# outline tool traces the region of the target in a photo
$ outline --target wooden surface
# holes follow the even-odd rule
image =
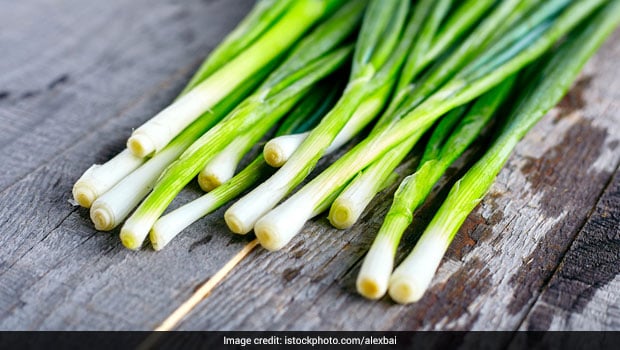
[[[106,1],[52,0],[4,1],[0,13],[0,186],[0,329],[152,330],[252,239],[229,234],[222,219],[224,208],[193,225],[162,251],[130,252],[121,247],[117,233],[96,233],[85,210],[69,205],[71,185],[91,163],[102,163],[121,150],[130,131],[172,100],[204,56],[250,8],[251,0],[110,0]],[[344,232],[331,229],[323,215],[307,224],[302,234],[280,253],[256,249],[177,327],[183,330],[290,330],[537,329],[620,329],[620,78],[620,32],[615,33],[588,65],[569,95],[523,139],[487,196],[467,220],[447,254],[428,293],[417,305],[398,306],[386,298],[377,302],[366,301],[355,293],[354,282],[360,263],[388,207],[394,185],[375,198],[360,224]],[[433,199],[419,212],[404,239],[409,248],[439,201]],[[174,202],[175,206],[200,194],[194,183]],[[400,170],[411,169],[411,161]]]

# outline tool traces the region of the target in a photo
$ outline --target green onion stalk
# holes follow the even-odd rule
[[[459,16],[459,20],[451,19],[443,26],[430,51],[425,45],[418,45],[416,49],[417,53],[424,53],[423,59],[413,65],[410,57],[416,54],[411,53],[401,73],[397,92],[403,92],[407,90],[413,76],[422,70],[444,50],[447,46],[451,44],[483,15],[486,10],[493,4],[493,0],[469,0],[458,8],[455,16]],[[372,97],[367,98],[362,102],[325,152],[326,155],[334,151],[350,140],[366,126],[383,107],[386,94],[391,90],[383,89],[375,92]],[[309,132],[301,134],[289,135],[276,138],[270,141],[265,145],[264,154],[267,163],[275,167],[281,167],[308,136]],[[434,6],[432,1],[422,1],[415,9],[411,32],[417,32],[424,22],[426,30],[435,30],[445,16],[451,4],[451,0],[442,0],[435,6],[430,19],[426,19],[430,8]]]
[[[163,171],[173,162],[194,142],[229,112],[260,83],[270,70],[266,69],[256,75],[241,88],[236,90],[228,96],[214,108],[206,113],[193,123],[180,134],[160,152],[142,162],[140,166],[125,176],[108,190],[97,198],[90,207],[90,216],[97,230],[109,231],[115,228],[131,213],[152,188]],[[113,161],[106,163],[112,165]]]
[[[182,96],[198,85],[227,63],[232,60],[254,43],[282,17],[291,7],[295,0],[259,0],[252,9],[240,23],[222,41],[209,55],[209,58],[203,62],[181,93]]]
[[[272,168],[265,162],[262,154],[256,158],[245,168],[229,180],[211,191],[157,219],[150,231],[149,236],[153,249],[158,251],[162,249],[175,237],[184,229],[202,217],[214,211],[231,200],[250,187],[269,173]]]
[[[234,90],[242,85],[250,77],[278,58],[299,40],[303,35],[335,6],[339,4],[342,0],[300,0],[294,2],[264,32],[257,36],[256,40],[245,47],[233,58],[218,69],[214,71],[205,79],[133,132],[127,143],[127,147],[137,156],[144,157],[160,151],[177,135],[197,118],[215,105]]]
[[[139,249],[152,226],[174,198],[192,178],[198,174],[207,163],[227,146],[240,134],[254,132],[259,124],[273,125],[295,105],[311,88],[314,84],[344,64],[352,52],[352,46],[342,43],[357,29],[366,4],[361,1],[347,3],[301,41],[282,64],[274,71],[257,91],[240,104],[220,122],[210,129],[195,142],[173,163],[165,170],[155,185],[152,191],[121,228],[121,240],[126,247],[132,249]]]
[[[404,101],[408,94],[416,97],[410,98],[409,108],[422,101],[449,78],[450,74],[468,63],[471,59],[473,52],[482,51],[487,43],[496,33],[496,27],[517,8],[518,2],[505,2],[502,7],[496,9],[483,25],[475,29],[474,33],[444,62],[438,63],[434,70],[423,78],[413,82],[421,70],[425,68],[428,63],[428,52],[439,52],[429,48],[433,42],[440,24],[445,16],[448,2],[427,2],[421,1],[420,6],[423,11],[416,12],[425,21],[414,45],[398,85],[400,88],[381,122],[388,122],[390,113],[399,107]],[[353,225],[359,218],[363,211],[373,198],[382,188],[387,179],[392,176],[396,168],[411,150],[423,133],[418,132],[371,164],[348,185],[335,200],[330,209],[329,220],[334,227],[344,229]],[[476,15],[481,16],[488,6],[483,8],[476,7]],[[463,8],[471,4],[465,3],[455,13],[463,16]],[[444,39],[438,43],[448,46],[452,43]],[[462,31],[466,31],[470,28],[460,24],[458,28]],[[454,38],[459,37],[461,33],[450,30]],[[477,18],[470,16],[471,22]],[[453,23],[448,19],[448,24]]]
[[[73,198],[81,207],[90,208],[94,201],[110,189],[122,179],[144,163],[145,159],[132,154],[129,150],[125,149],[110,160],[103,164],[95,164],[86,170],[76,182],[72,189]]]
[[[343,88],[343,84],[339,84],[339,74],[333,74],[336,76],[332,79],[327,79],[320,83],[314,88],[296,105],[276,132],[276,138],[299,133],[309,129],[309,126],[317,124],[320,119],[328,110],[332,108]],[[201,188],[207,192],[212,190],[218,186],[232,178],[239,163],[245,154],[256,144],[256,140],[250,137],[244,135],[236,139],[204,167],[198,175],[198,182]]]
[[[231,206],[225,213],[225,220],[230,230],[241,235],[251,231],[258,219],[271,209],[309,174],[329,146],[363,101],[375,92],[388,86],[392,87],[411,41],[406,24],[409,13],[409,1],[386,1],[372,0],[366,12],[355,50],[350,78],[344,93],[335,106],[312,131],[295,151],[287,162],[273,175]],[[261,233],[255,230],[260,241]]]
[[[344,229],[353,225],[369,202],[387,183],[394,170],[418,140],[414,136],[388,153],[372,164],[355,178],[340,194],[331,206],[328,218],[334,227]],[[419,70],[417,62],[428,52],[429,46],[450,4],[450,0],[445,0],[436,2],[431,0],[422,0],[415,9],[413,22],[417,24],[419,33],[415,39],[400,76],[395,94],[396,98],[391,100],[388,111],[395,107],[404,95],[402,91],[409,91],[409,85]],[[375,125],[375,129],[385,121],[384,117],[380,122]]]
[[[251,132],[240,134],[234,139],[221,151],[211,159],[198,175],[198,182],[202,189],[206,191],[210,191],[228,180],[233,176],[238,164],[241,160],[260,140],[272,127],[273,123],[262,122],[253,127]],[[284,109],[289,110],[291,106],[297,102],[297,98],[285,102]],[[303,96],[312,95],[312,91],[300,95]]]
[[[159,218],[154,224],[149,236],[152,245],[155,250],[161,250],[165,246],[184,229],[197,220],[217,209],[240,194],[268,174],[272,173],[273,168],[267,165],[262,155],[258,155],[247,167],[227,181],[197,199],[186,204]],[[321,83],[300,101],[287,116],[276,132],[276,135],[281,135],[302,132],[313,127],[320,119],[332,106],[342,89],[338,86],[329,90],[327,83],[334,85],[332,79],[328,79],[325,83]]]
[[[388,288],[388,282],[393,269],[395,254],[403,233],[412,221],[414,211],[426,198],[435,184],[450,166],[469,146],[475,139],[486,125],[506,98],[515,80],[510,78],[476,100],[468,111],[466,105],[454,109],[441,119],[430,138],[417,170],[414,174],[407,176],[401,183],[394,196],[393,202],[377,235],[365,258],[357,278],[356,284],[358,292],[365,297],[371,299],[381,298],[386,292]]]
[[[264,125],[258,125],[257,128],[262,128],[261,132],[242,134],[235,139],[218,154],[202,169],[198,175],[198,181],[200,188],[207,192],[212,190],[231,178],[234,174],[238,164],[247,152],[252,148],[259,138],[263,136],[268,131],[263,129]]]
[[[543,31],[549,24],[552,19],[558,15],[569,4],[571,0],[551,0],[540,3],[537,7],[529,8],[527,15],[507,32],[496,33],[495,37],[492,44],[482,55],[478,60],[480,65],[485,64],[489,61],[495,59],[500,55],[505,55],[510,52],[510,47],[519,47],[514,43],[521,42],[528,43],[528,36],[536,37],[539,31]]]
[[[423,102],[410,109],[400,107],[396,118],[380,127],[289,198],[265,215],[257,222],[255,231],[262,246],[270,250],[277,250],[286,245],[302,228],[306,220],[317,207],[352,179],[355,175],[390,149],[421,131],[430,128],[438,118],[453,109],[469,102],[488,91],[538,58],[551,48],[556,42],[602,5],[604,0],[574,2],[555,19],[552,26],[526,48],[496,65],[492,71],[471,71],[466,74],[457,74]],[[469,64],[476,64],[475,60]],[[468,71],[466,66],[463,71]]]
[[[444,58],[436,61],[434,65],[420,78],[411,83],[411,79],[415,78],[421,69],[413,61],[410,65],[411,74],[409,78],[410,92],[395,102],[390,110],[391,114],[384,114],[383,121],[389,121],[415,108],[461,71],[472,65],[480,55],[492,42],[494,37],[502,23],[519,9],[520,0],[506,0],[493,7],[491,11],[469,34],[465,39]],[[406,85],[408,82],[402,82],[401,86]],[[470,28],[462,28],[465,32]]]
[[[466,34],[468,30],[474,26],[487,12],[496,2],[492,0],[467,0],[462,2],[438,29],[427,51],[422,46],[421,48],[424,53],[421,60],[414,65],[410,65],[409,68],[404,70],[406,76],[413,78],[421,71],[441,55],[445,53],[454,43]],[[435,17],[439,19],[443,18],[446,14],[441,13],[441,7],[439,7],[433,12]],[[402,88],[409,83],[412,79],[403,79],[398,87]],[[441,6],[441,4],[437,4],[436,6]]]
[[[260,0],[246,17],[209,55],[180,94],[179,98],[203,81],[215,71],[222,67],[225,63],[231,60],[252,43],[274,23],[291,4],[293,0]],[[147,160],[142,157],[136,156],[126,148],[106,163],[93,165],[81,176],[75,184],[72,191],[74,200],[83,207],[90,208],[94,201],[109,190],[121,180],[142,165]],[[223,117],[223,114],[205,112],[200,118],[205,118],[205,114],[215,119]],[[240,90],[250,93],[246,86],[256,86],[252,81],[248,81]],[[261,76],[266,69],[262,69],[257,75]],[[222,111],[221,106],[214,108]],[[235,91],[236,96],[241,95]]]
[[[537,70],[532,76],[524,93],[512,112],[508,122],[492,145],[482,157],[452,188],[446,199],[407,258],[396,268],[389,280],[389,293],[393,300],[403,304],[418,301],[427,289],[447,248],[465,219],[481,200],[517,144],[524,136],[564,95],[578,75],[582,67],[604,41],[620,23],[620,1],[615,0],[609,2],[603,7],[583,25],[573,31],[549,59],[542,60],[540,65],[535,66]]]
[[[365,99],[355,110],[350,118],[325,151],[325,155],[329,154],[338,149],[356,135],[368,124],[373,120],[383,107],[385,100],[389,93],[389,87],[384,87]],[[266,161],[271,167],[279,167],[283,166],[302,143],[310,134],[311,130],[303,132],[284,135],[273,138],[266,143],[263,150],[263,154]]]
[[[324,154],[329,154],[336,150],[355,136],[372,120],[383,106],[387,92],[389,93],[391,86],[386,86],[385,88],[374,93],[374,97],[366,99],[356,110],[326,150]],[[276,138],[270,141],[265,145],[264,154],[266,161],[271,165],[275,167],[280,167],[287,161],[294,152],[308,136],[311,132],[307,132],[302,134],[288,135]],[[426,0],[416,7],[412,23],[416,25],[424,21],[427,13],[426,9],[432,5],[432,1]],[[445,12],[449,6],[450,0],[442,0],[440,5],[436,6]],[[401,79],[405,73],[400,74]],[[408,58],[408,62],[412,59]]]
[[[411,82],[420,70],[416,63],[421,60],[445,13],[443,1],[434,4],[430,1],[421,1],[416,9],[410,23],[412,42],[408,52],[411,56],[404,68],[399,84],[401,91],[397,91],[386,113],[380,118],[371,135],[383,126],[388,125],[399,115],[395,112],[407,106],[411,108],[423,101],[423,97],[428,95],[444,80],[461,65],[471,60],[472,53],[487,42],[498,24],[511,13],[519,2],[515,1],[507,2],[495,10],[495,14],[486,20],[448,59],[444,60],[435,73],[423,78],[422,83],[412,84]],[[330,220],[335,227],[345,228],[353,224],[367,204],[386,182],[393,170],[422,135],[429,126],[419,129],[407,139],[377,162],[351,182],[345,190],[336,200],[330,211]],[[278,238],[280,231],[275,217],[264,216],[255,230],[262,245],[268,249],[275,249],[284,242]],[[308,206],[289,218],[286,224],[300,228],[310,217],[314,210]],[[333,192],[340,192],[342,188],[333,188]],[[468,27],[460,27],[464,32]]]
[[[531,9],[531,6],[518,8],[524,3],[506,2],[492,14],[487,22],[480,26],[463,45],[452,54],[446,62],[442,62],[423,79],[413,84],[412,80],[428,63],[428,52],[434,53],[438,50],[429,49],[436,31],[446,12],[447,2],[436,2],[434,8],[426,10],[430,13],[411,53],[399,83],[401,89],[393,101],[385,116],[390,116],[389,112],[399,106],[409,90],[414,97],[409,104],[409,108],[414,104],[420,102],[444,83],[450,77],[450,73],[460,69],[470,61],[476,59],[477,65],[492,64],[492,58],[500,61],[522,48],[520,45],[529,43],[541,33],[534,31],[519,42],[504,39],[516,37],[515,33],[522,35],[565,5],[566,0],[549,2],[554,6],[543,6],[515,28],[504,28],[503,34],[496,29],[506,18],[518,11],[525,12]],[[422,133],[417,134],[395,147],[373,163],[354,179],[339,195],[330,208],[329,219],[333,226],[340,229],[346,229],[354,224],[375,195],[380,191],[386,181],[414,146]],[[492,55],[484,54],[486,58],[474,58],[472,53],[485,51],[485,47],[491,47],[495,51]],[[455,15],[463,15],[463,8],[467,9],[467,3],[460,7]],[[452,44],[444,39],[439,42],[445,45]],[[451,33],[456,37],[461,35],[452,29]],[[465,31],[470,28],[460,25],[460,30]],[[499,35],[499,43],[494,43],[493,39]],[[428,7],[421,1],[422,8]],[[481,17],[481,11],[475,11]],[[505,51],[500,53],[499,48]]]

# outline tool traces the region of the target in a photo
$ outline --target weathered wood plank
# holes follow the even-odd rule
[[[77,6],[74,1],[62,2],[64,20],[78,33],[91,27],[88,21],[107,23],[89,31],[104,46],[89,54],[96,60],[94,71],[81,75],[72,73],[62,91],[41,93],[40,102],[15,100],[20,82],[26,75],[3,76],[3,82],[11,82],[10,95],[0,100],[0,114],[19,121],[27,114],[15,111],[30,110],[37,112],[32,118],[46,116],[51,120],[37,119],[32,125],[45,125],[2,130],[12,138],[3,140],[1,159],[3,165],[17,167],[16,172],[2,172],[2,183],[7,185],[0,196],[0,329],[152,329],[192,293],[193,289],[223,265],[243,244],[243,240],[233,240],[225,234],[221,212],[188,229],[168,250],[158,254],[148,250],[139,253],[126,251],[117,239],[118,232],[97,233],[89,222],[87,210],[72,207],[68,202],[72,184],[91,163],[104,161],[121,149],[130,130],[171,100],[188,77],[190,68],[199,64],[198,58],[221,40],[248,10],[253,2],[247,0],[178,2],[162,0],[156,2],[109,2],[90,6]],[[29,76],[48,68],[54,70],[56,60],[75,51],[92,50],[84,37],[70,39],[75,48],[63,48],[46,64],[44,59],[30,70]],[[31,5],[13,13],[44,17],[46,8]],[[197,187],[193,186],[182,194],[177,203],[189,200],[197,195]],[[25,164],[18,165],[10,156],[19,145]],[[193,33],[191,43],[180,41],[177,36]],[[42,38],[41,47],[53,46],[54,42]],[[38,146],[26,138],[41,135]],[[140,15],[145,7],[150,10]]]
[[[601,198],[596,208],[572,245],[547,287],[537,300],[521,328],[527,330],[620,330],[620,267],[620,169]]]
[[[620,155],[616,148],[620,139],[620,92],[620,70],[616,65],[620,44],[620,30],[587,66],[581,79],[558,108],[545,117],[520,144],[487,196],[466,222],[442,263],[431,289],[418,304],[407,306],[395,305],[386,298],[378,302],[365,301],[355,293],[354,283],[359,264],[389,205],[389,191],[376,200],[360,224],[347,231],[337,231],[330,228],[323,218],[307,224],[303,232],[284,251],[273,253],[258,250],[241,264],[236,272],[207,298],[201,306],[180,325],[181,329],[298,329],[306,330],[405,329],[516,329],[550,277],[578,231],[583,225],[620,160]],[[430,211],[423,209],[406,235],[406,245],[410,247],[421,227],[428,222]]]

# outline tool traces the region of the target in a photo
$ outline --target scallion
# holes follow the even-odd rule
[[[594,0],[573,3],[555,20],[552,26],[529,46],[484,74],[475,71],[468,74],[456,75],[428,98],[418,105],[414,99],[413,104],[417,106],[411,109],[404,108],[398,112],[398,117],[381,127],[375,132],[357,145],[293,195],[261,218],[255,230],[262,246],[271,250],[280,249],[292,239],[301,229],[316,207],[348,182],[354,175],[394,146],[421,131],[427,129],[440,117],[452,109],[469,102],[491,89],[519,70],[539,57],[549,49],[562,37],[603,4],[604,0]],[[480,24],[490,30],[488,25]]]
[[[340,0],[301,0],[293,2],[290,8],[254,42],[232,59],[211,74],[203,81],[198,84],[133,132],[126,144],[134,155],[144,157],[160,151],[177,135],[197,118],[216,104],[241,85],[250,77],[275,60],[301,38],[304,33],[327,13],[331,6]]]
[[[392,204],[378,233],[361,267],[356,283],[358,292],[367,298],[377,299],[383,296],[387,290],[389,278],[393,268],[395,254],[402,235],[411,222],[415,210],[425,199],[435,184],[448,168],[467,148],[485,126],[508,95],[514,79],[509,79],[479,98],[467,112],[467,106],[455,109],[446,116],[442,118],[430,139],[417,171],[403,180],[395,194]]]
[[[597,11],[595,15],[582,26],[575,29],[549,59],[545,58],[537,68],[538,72],[527,77],[538,76],[529,82],[525,93],[512,112],[508,123],[484,155],[452,188],[446,199],[407,258],[396,268],[389,280],[389,295],[398,303],[410,303],[420,299],[428,287],[447,248],[465,219],[482,199],[518,142],[527,132],[534,125],[561,99],[578,75],[581,68],[603,42],[620,23],[620,1],[611,1]]]
[[[400,1],[387,1],[372,0],[366,13],[355,51],[351,77],[343,95],[336,105],[312,131],[290,158],[276,173],[230,207],[225,214],[225,219],[228,226],[235,233],[246,234],[253,228],[258,219],[273,207],[308,175],[361,103],[375,91],[394,84],[396,75],[406,55],[399,52],[409,48],[411,40],[409,36],[403,34],[408,13],[409,2]],[[258,227],[255,231],[259,240],[265,246],[262,232]]]
[[[260,0],[241,23],[221,42],[205,60],[199,69],[192,77],[179,96],[183,95],[203,81],[215,71],[231,60],[260,36],[268,27],[272,25],[291,4],[293,0]],[[93,202],[144,163],[146,159],[135,155],[127,149],[125,149],[106,163],[93,165],[78,179],[73,188],[73,196],[75,201],[83,207],[90,208]],[[246,82],[243,87],[237,90],[215,109],[222,111],[221,105],[227,105],[230,109],[250,92],[251,88],[256,86],[259,78],[264,76],[264,71],[271,69],[267,67]],[[211,114],[214,119],[218,118],[219,114],[206,112],[205,116]]]
[[[129,150],[125,149],[107,162],[101,165],[97,164],[91,166],[75,183],[72,190],[73,197],[76,202],[83,207],[90,208],[94,201],[110,189],[121,180],[144,163],[145,159],[133,155]]]
[[[208,162],[231,142],[239,133],[252,132],[252,127],[258,123],[272,124],[278,121],[312,85],[342,65],[349,56],[352,50],[350,46],[341,47],[341,44],[357,26],[365,5],[364,2],[355,1],[344,6],[300,42],[295,49],[254,94],[245,100],[223,120],[208,131],[195,142],[164,172],[154,187],[152,192],[125,223],[121,230],[121,240],[125,246],[131,249],[139,249],[152,226],[176,195],[204,166]]]
[[[267,165],[263,157],[259,155],[245,168],[231,179],[216,187],[206,194],[186,204],[163,216],[156,221],[150,232],[150,240],[154,250],[160,250],[185,228],[197,220],[220,207],[244,191],[266,175],[272,172],[273,168]],[[333,92],[328,89],[332,79],[327,79],[327,81],[316,86],[288,115],[276,132],[276,136],[292,132],[300,132],[307,128],[312,128],[317,121],[323,116],[319,113],[326,113],[335,100],[328,97],[342,92],[339,87],[332,88]]]
[[[371,96],[365,99],[356,109],[349,120],[343,127],[326,150],[324,154],[330,154],[339,148],[350,140],[372,121],[382,108],[389,93],[389,89],[385,88],[378,91]],[[283,135],[275,138],[266,143],[263,152],[265,159],[270,166],[279,167],[283,166],[297,149],[310,134],[310,130],[306,132],[288,135]]]

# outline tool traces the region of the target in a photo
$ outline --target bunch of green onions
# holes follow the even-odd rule
[[[374,196],[397,178],[396,170],[428,132],[428,142],[415,172],[403,179],[395,193],[391,207],[361,267],[357,282],[358,293],[373,300],[388,294],[400,304],[419,300],[430,284],[446,250],[465,219],[483,197],[517,143],[538,120],[558,102],[576,78],[582,66],[620,22],[620,0],[554,1],[518,0],[415,1],[382,0],[261,0],[231,34],[212,52],[174,102],[133,132],[124,150],[105,164],[91,166],[72,188],[75,202],[89,209],[91,218],[98,230],[112,230],[123,223],[119,236],[123,245],[136,251],[149,236],[153,249],[160,250],[189,225],[250,190],[225,211],[225,222],[233,233],[246,234],[253,230],[263,248],[278,251],[294,239],[309,219],[329,209],[329,220],[335,228],[344,229],[354,225]],[[462,155],[485,129],[493,141],[482,157],[459,179],[410,254],[394,271],[395,257],[400,241],[414,214],[450,166]],[[196,176],[205,195],[162,216],[173,199]],[[348,144],[349,150],[301,187],[324,156]],[[238,172],[239,164],[250,157],[248,166]],[[253,155],[257,145],[266,145]]]
[[[266,214],[257,222],[255,232],[262,246],[271,250],[277,250],[286,245],[300,230],[318,206],[348,183],[353,177],[392,148],[409,139],[418,137],[438,119],[452,109],[467,103],[488,91],[545,53],[561,38],[601,5],[604,1],[575,2],[554,18],[554,24],[524,47],[518,39],[514,44],[519,50],[509,56],[499,56],[490,64],[481,64],[480,60],[485,61],[485,57],[481,56],[473,60],[458,72],[438,89],[427,97],[414,89],[404,100],[403,104],[395,110],[389,120],[378,126],[371,134],[320,174],[282,203]],[[472,35],[479,33],[496,33],[497,27],[515,13],[519,1],[507,1],[500,3],[496,9],[481,22]],[[467,52],[471,46],[487,40],[472,36],[453,51],[453,55],[458,55],[463,51]],[[453,70],[454,60],[447,56],[446,62],[439,62],[436,69],[441,73]],[[426,85],[421,83],[418,87],[424,89]],[[429,75],[434,76],[432,70]]]

